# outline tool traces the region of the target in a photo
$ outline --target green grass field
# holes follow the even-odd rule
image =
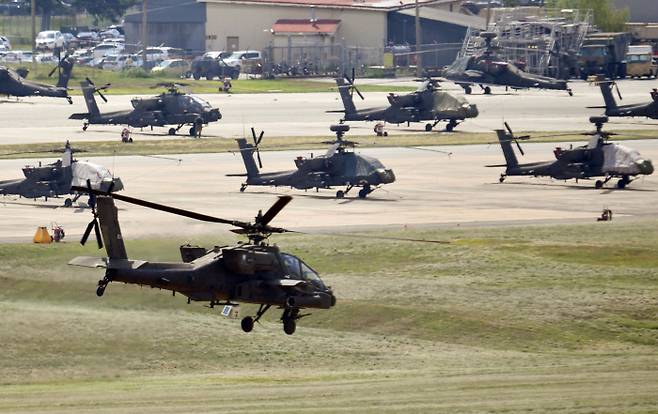
[[[111,84],[111,88],[106,91],[108,95],[132,94],[137,95],[158,93],[163,87],[152,88],[159,83],[173,82],[187,84],[185,89],[193,93],[217,93],[222,83],[218,80],[209,81],[205,80],[183,79],[171,76],[146,74],[140,70],[116,71],[103,70],[87,67],[75,66],[72,75],[69,85],[72,95],[81,95],[80,82],[88,77],[97,85]],[[336,85],[332,83],[311,80],[293,79],[277,79],[273,80],[257,79],[242,79],[233,81],[232,93],[287,93],[336,92]],[[57,82],[56,74],[51,77],[47,77],[55,64],[38,64],[33,67],[31,63],[21,65],[11,64],[12,67],[24,66],[30,68],[29,79],[52,84]],[[406,92],[415,90],[411,88],[384,84],[382,85],[360,85],[359,89],[363,92]]]
[[[179,139],[141,140],[138,132],[132,135],[135,140],[132,144],[123,144],[117,140],[109,141],[75,141],[73,147],[85,151],[84,156],[111,156],[207,153],[228,152],[237,150],[234,139],[210,137],[195,140],[184,136]],[[496,133],[467,133],[463,132],[443,133],[417,133],[376,138],[372,135],[368,136],[349,136],[350,140],[358,142],[359,148],[388,147],[409,147],[447,145],[497,144]],[[321,143],[327,138],[317,137],[272,137],[266,136],[259,148],[264,151],[280,150],[325,149],[327,145]],[[37,144],[22,144],[0,145],[0,159],[49,157],[53,156],[52,149],[59,147],[50,143],[39,143]],[[583,142],[583,136],[577,132],[570,133],[556,132],[554,137],[551,132],[538,132],[531,142]],[[654,131],[626,131],[615,137],[615,141],[658,138]]]
[[[394,235],[451,240],[448,246],[326,236],[288,235],[274,239],[285,250],[298,254],[317,269],[338,295],[337,307],[301,320],[295,336],[284,336],[275,311],[249,335],[241,332],[238,320],[225,319],[213,310],[163,291],[111,283],[102,299],[95,297],[95,283],[103,272],[66,266],[68,259],[80,254],[97,254],[93,246],[82,248],[75,241],[49,246],[0,244],[0,413],[155,412],[308,412],[585,413],[655,413],[658,402],[658,220],[629,223],[616,222],[581,225],[406,231]],[[129,256],[157,260],[177,260],[177,243],[164,239],[129,241]],[[230,243],[235,239],[220,234],[219,240],[201,236],[195,241],[205,244]],[[254,309],[243,307],[243,315]]]

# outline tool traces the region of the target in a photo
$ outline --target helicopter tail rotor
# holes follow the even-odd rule
[[[366,99],[365,98],[357,87],[356,88],[355,81],[355,68],[352,68],[352,74],[351,78],[345,73],[343,73],[343,76],[350,86],[350,96],[354,96],[353,95],[355,91],[362,100]]]
[[[98,221],[98,214],[96,208],[96,195],[94,191],[91,186],[91,181],[87,179],[87,185],[86,189],[83,187],[90,196],[89,201],[92,211],[93,217],[92,221],[88,224],[84,233],[80,241],[81,245],[85,245],[89,237],[92,230],[94,230],[97,243],[99,249],[103,248],[103,243],[100,231],[100,227]]]
[[[107,103],[108,101],[107,99],[101,91],[107,90],[112,85],[109,83],[99,87],[98,88],[92,80],[87,77],[85,79],[94,90],[92,92],[97,93],[102,100]]]
[[[262,160],[261,160],[259,148],[259,144],[260,144],[262,140],[264,135],[264,131],[261,131],[258,137],[257,138],[255,130],[252,126],[251,130],[254,143],[254,146],[257,157],[259,168],[263,168]]]
[[[519,142],[519,140],[526,140],[530,139],[530,135],[525,135],[517,137],[514,134],[511,128],[507,122],[504,122],[504,125],[507,130],[508,131],[510,136],[510,140],[514,141],[518,149],[522,156],[526,155],[525,154]]]

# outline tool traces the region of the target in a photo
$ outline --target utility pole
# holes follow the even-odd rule
[[[416,55],[416,76],[420,78],[422,75],[422,56],[420,52],[421,44],[421,31],[419,9],[419,0],[415,0],[415,29],[416,47],[415,45],[416,52],[415,57]]]
[[[143,60],[142,65],[144,70],[147,70],[147,55],[146,51],[148,43],[148,32],[147,23],[148,25],[147,16],[147,0],[143,0],[142,11],[142,36],[143,56]]]
[[[34,65],[36,62],[36,0],[31,0],[31,27],[32,49],[32,64]]]
[[[485,27],[485,31],[488,31],[491,17],[491,0],[488,0],[487,6],[486,23]]]

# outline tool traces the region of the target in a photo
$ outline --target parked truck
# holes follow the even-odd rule
[[[581,79],[586,79],[590,76],[595,75],[603,75],[609,79],[622,78],[626,78],[626,57],[631,38],[630,34],[625,32],[611,33],[603,32],[605,33],[591,33],[587,35],[580,50],[579,59],[579,70]]]
[[[629,48],[626,59],[627,62],[626,67],[627,77],[640,78],[644,77],[651,78],[655,78],[658,72],[658,67],[655,62],[653,55],[653,49],[651,45],[631,45]]]

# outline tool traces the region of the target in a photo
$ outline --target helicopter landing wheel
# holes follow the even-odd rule
[[[103,281],[99,281],[99,285],[97,288],[96,293],[98,297],[102,297],[106,288],[107,284],[103,283]]]
[[[65,199],[64,203],[64,207],[69,208],[72,206],[72,200],[70,198],[66,198],[68,199]]]
[[[491,88],[488,86],[484,88],[484,94],[486,95],[490,95],[491,93]]]
[[[195,137],[196,135],[196,129],[193,125],[189,130],[189,136]]]
[[[457,125],[455,122],[451,121],[446,126],[446,131],[448,132],[452,132]]]
[[[176,129],[172,127],[173,128],[169,128],[168,133],[168,135],[172,136],[176,134]]]
[[[617,188],[620,189],[624,189],[628,183],[628,181],[627,180],[622,178],[617,183]]]
[[[425,126],[425,130],[426,132],[430,132],[431,131],[433,127],[432,124],[428,123]]]
[[[252,317],[248,316],[244,318],[243,318],[241,322],[241,327],[244,332],[248,333],[252,331],[254,326],[254,320]]]
[[[283,326],[284,332],[288,335],[293,335],[296,330],[296,321],[291,318],[287,318],[283,320]]]
[[[367,197],[367,196],[371,191],[370,187],[363,187],[358,193],[359,198],[364,199]]]
[[[336,197],[337,199],[341,199],[344,198],[345,194],[344,191],[340,190],[339,189],[336,193]]]
[[[601,189],[603,186],[603,181],[599,180],[598,179],[595,183],[595,188],[597,189]]]

